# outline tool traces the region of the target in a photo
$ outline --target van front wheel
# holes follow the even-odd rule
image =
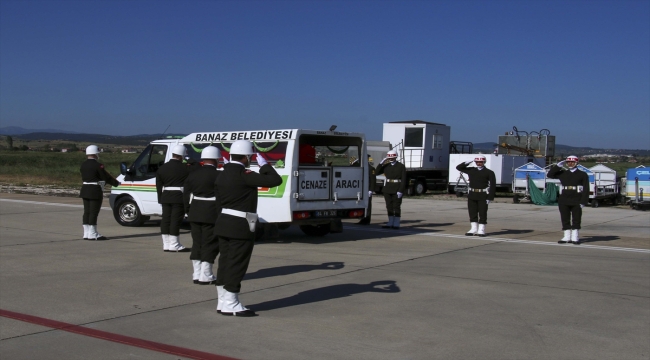
[[[114,218],[119,224],[123,226],[136,227],[141,226],[144,222],[148,220],[148,217],[142,216],[141,212],[136,202],[132,198],[128,197],[125,197],[118,199],[114,207]]]
[[[300,228],[303,232],[304,233],[309,236],[316,236],[320,237],[324,236],[330,232],[330,224],[321,224],[319,225],[301,225]]]

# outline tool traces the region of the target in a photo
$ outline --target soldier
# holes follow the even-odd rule
[[[180,227],[184,216],[183,185],[189,173],[188,167],[182,163],[186,150],[183,145],[175,145],[172,149],[172,158],[158,169],[156,176],[156,184],[158,200],[162,207],[161,233],[163,241],[163,248],[165,252],[189,252],[190,250],[181,245],[178,240]]]
[[[477,235],[485,238],[485,226],[487,223],[487,213],[489,203],[494,200],[496,188],[496,180],[494,172],[484,166],[486,159],[484,155],[477,155],[474,160],[476,167],[467,167],[472,161],[463,162],[456,167],[458,171],[468,174],[469,179],[468,210],[471,224],[471,228],[465,235],[470,236]]]
[[[98,162],[100,151],[96,145],[89,145],[86,149],[87,160],[82,163],[80,170],[83,184],[81,188],[79,197],[83,199],[84,210],[82,221],[84,232],[83,240],[109,240],[97,232],[97,220],[103,199],[103,187],[107,183],[113,186],[120,186],[119,182],[105,170],[104,165]]]
[[[552,166],[547,175],[550,178],[559,179],[561,183],[560,194],[558,200],[558,208],[560,213],[564,237],[557,242],[561,244],[570,242],[576,245],[580,245],[579,234],[579,229],[581,229],[582,208],[587,204],[589,197],[589,179],[588,174],[576,168],[579,160],[578,157],[571,155],[566,158],[566,160]],[[565,163],[568,167],[568,171],[562,168]]]
[[[193,265],[193,280],[195,284],[206,285],[213,283],[216,279],[213,273],[213,264],[219,252],[218,240],[214,235],[214,227],[217,216],[221,210],[218,206],[214,192],[214,184],[221,171],[217,171],[218,160],[221,156],[219,149],[213,146],[209,146],[201,150],[202,165],[192,165],[195,169],[191,170],[184,184],[184,197],[185,211],[191,226],[191,233],[193,241],[190,257]]]
[[[372,207],[372,196],[375,188],[376,182],[376,178],[375,169],[372,165],[372,163],[370,160],[372,156],[368,155],[368,173],[369,175],[368,179],[369,183],[368,188],[368,205],[367,212],[366,216],[359,221],[358,224],[366,225],[370,224],[371,219]]]
[[[400,225],[402,197],[405,190],[406,182],[406,169],[404,165],[397,161],[397,154],[396,150],[390,150],[375,171],[376,175],[384,174],[386,178],[386,182],[382,190],[386,203],[387,213],[389,220],[387,224],[381,227],[386,228],[399,229]]]
[[[217,312],[227,316],[255,316],[255,313],[242,305],[238,297],[241,287],[241,282],[247,270],[253,250],[255,226],[257,222],[257,215],[258,187],[273,187],[278,186],[282,183],[282,179],[271,165],[258,153],[257,162],[260,167],[258,173],[249,170],[250,157],[253,153],[253,147],[251,142],[246,140],[238,140],[233,143],[230,149],[230,162],[224,165],[223,171],[217,178],[215,185],[215,195],[222,208],[221,213],[217,218],[215,226],[215,234],[219,239],[219,245],[220,255],[219,259],[216,286],[218,294]]]

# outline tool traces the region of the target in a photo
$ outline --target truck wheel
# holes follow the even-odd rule
[[[598,208],[599,206],[599,201],[597,199],[593,199],[591,203],[591,206],[594,208]]]
[[[142,225],[149,217],[142,216],[141,212],[136,202],[130,197],[123,197],[118,199],[113,210],[115,220],[121,225],[124,226],[137,227]]]
[[[413,195],[422,195],[426,193],[427,191],[426,184],[421,180],[420,180],[416,182],[413,187]]]
[[[303,232],[304,233],[309,236],[315,236],[320,237],[324,236],[330,232],[330,224],[321,224],[319,225],[301,225],[300,228]]]
[[[454,194],[455,192],[455,186],[451,185],[448,185],[448,189],[447,189],[449,194]]]
[[[518,204],[516,203],[520,203],[520,199],[518,195],[514,195],[513,198],[513,203]]]
[[[463,195],[464,194],[460,191],[457,191],[456,194],[457,197],[462,197]]]

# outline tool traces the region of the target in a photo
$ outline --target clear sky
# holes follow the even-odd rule
[[[120,135],[159,133],[168,128],[171,133],[290,128],[325,129],[337,123],[338,130],[364,132],[370,140],[381,140],[383,122],[418,119],[451,125],[452,139],[478,142],[495,141],[513,126],[528,131],[550,130],[560,145],[650,149],[650,1],[511,0],[363,1],[254,1],[142,0],[120,1],[0,0],[0,125]]]

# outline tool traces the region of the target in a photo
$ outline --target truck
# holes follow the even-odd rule
[[[120,187],[112,187],[109,201],[115,220],[123,226],[140,226],[153,216],[162,216],[162,209],[157,200],[156,183],[156,172],[161,165],[170,160],[172,147],[178,144],[186,146],[188,163],[199,162],[201,150],[210,145],[218,147],[224,158],[228,157],[230,146],[235,140],[251,140],[257,152],[261,153],[276,170],[283,180],[280,186],[272,188],[258,188],[259,236],[277,234],[277,230],[285,229],[293,225],[298,226],[306,235],[323,236],[329,233],[342,231],[341,219],[364,218],[368,204],[368,161],[350,161],[349,154],[354,154],[357,159],[365,159],[367,154],[364,134],[327,130],[282,129],[276,130],[210,132],[193,133],[186,136],[174,136],[152,141],[132,164],[121,163]],[[260,170],[254,155],[250,167],[253,171]]]
[[[449,171],[449,159],[450,153],[470,153],[474,150],[471,142],[450,141],[451,127],[443,124],[418,120],[408,120],[406,121],[394,121],[383,124],[383,142],[373,142],[373,152],[372,156],[376,166],[386,155],[387,151],[393,149],[397,150],[398,160],[405,165],[407,174],[407,195],[420,195],[437,188],[444,188],[447,183]],[[386,179],[381,174],[377,179],[376,189],[380,192]],[[377,150],[383,146],[383,151]]]

